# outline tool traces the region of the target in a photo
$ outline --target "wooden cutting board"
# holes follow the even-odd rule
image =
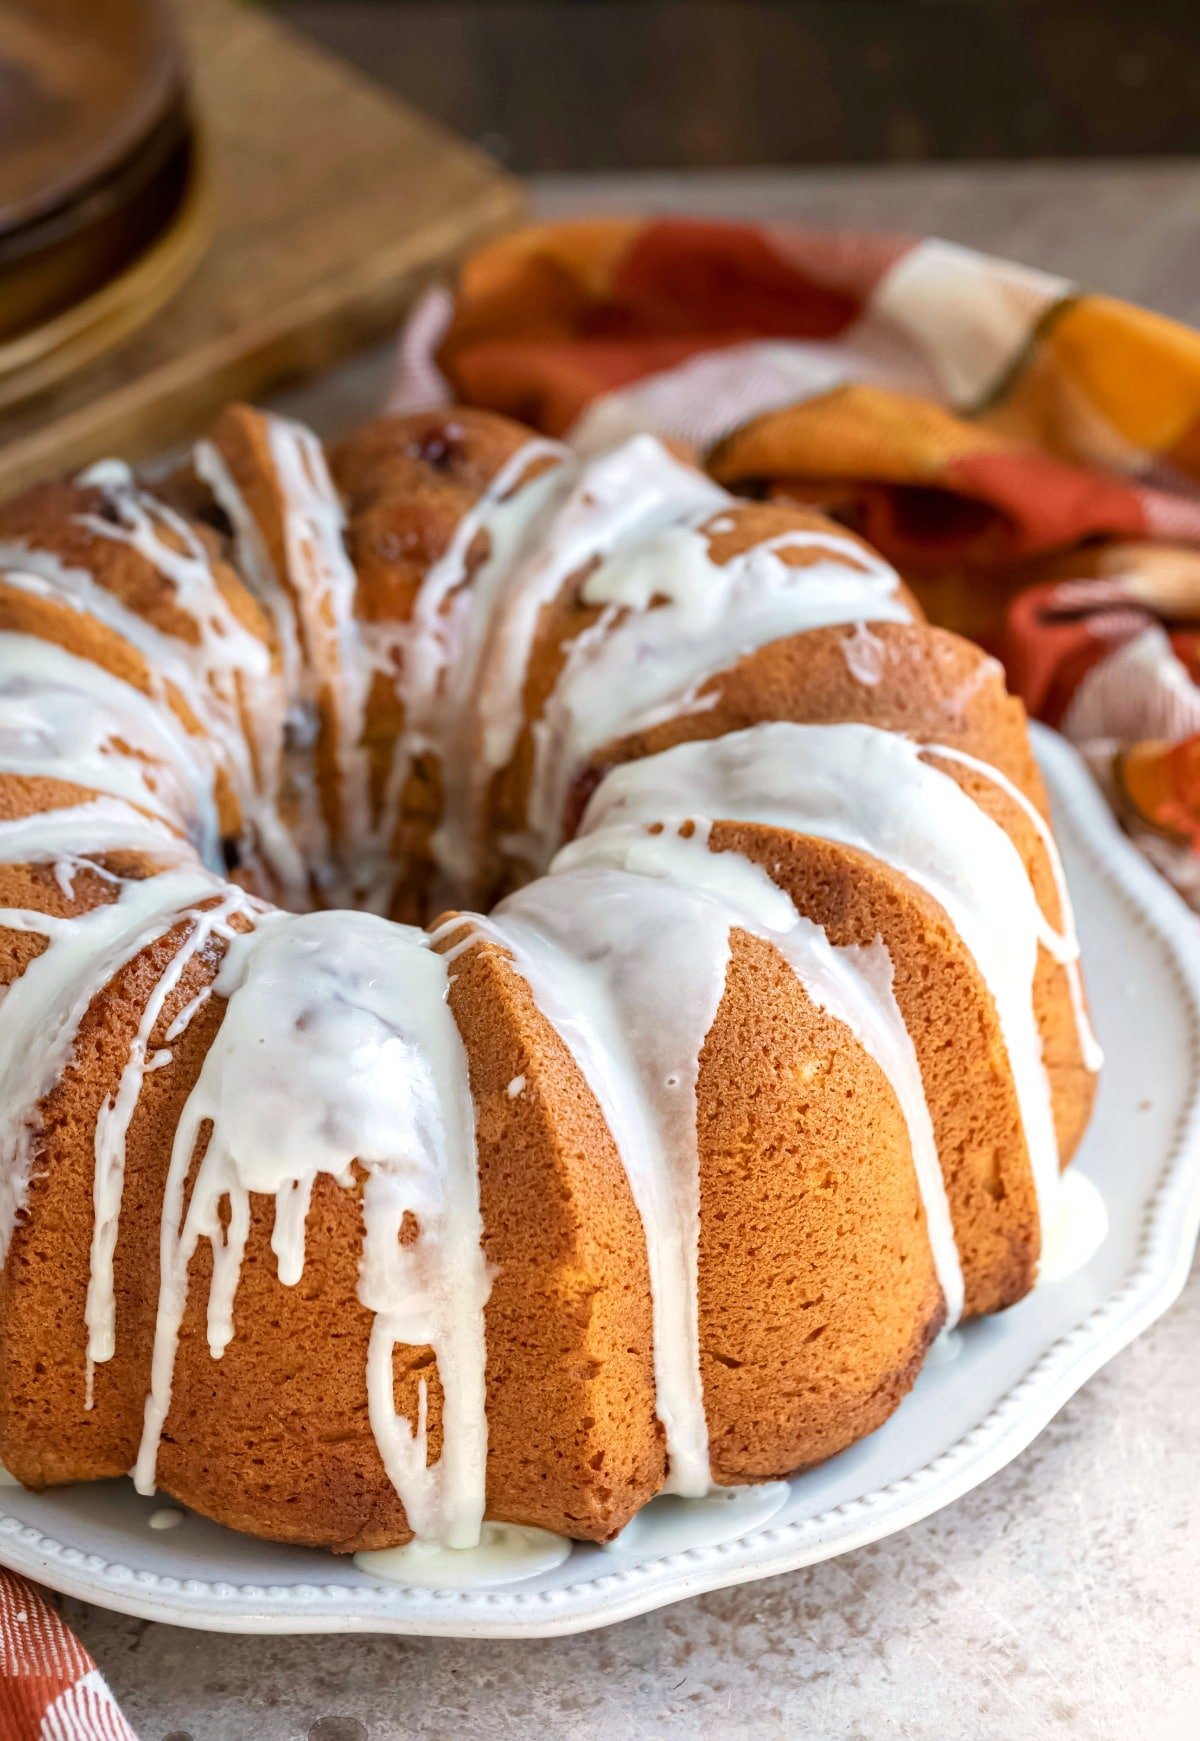
[[[226,0],[181,0],[180,20],[192,60],[199,139],[216,218],[212,245],[181,291],[132,338],[61,385],[0,416],[0,494],[114,451],[136,460],[191,435],[229,398],[253,397],[318,370],[395,325],[423,282],[479,240],[516,222],[523,206],[520,189],[484,156],[262,13]]]

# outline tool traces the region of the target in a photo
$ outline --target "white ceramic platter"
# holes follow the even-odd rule
[[[332,1555],[257,1543],[190,1516],[169,1533],[149,1528],[153,1506],[121,1481],[35,1495],[5,1487],[0,1498],[0,1561],[66,1593],[125,1612],[186,1626],[245,1632],[383,1632],[477,1636],[538,1636],[595,1628],[713,1588],[779,1573],[857,1548],[921,1519],[983,1482],[1020,1452],[1084,1382],[1172,1303],[1186,1279],[1200,1222],[1200,926],[1121,835],[1083,765],[1061,739],[1041,729],[1036,742],[1054,799],[1059,836],[1074,896],[1096,1025],[1107,1056],[1095,1118],[1076,1165],[1099,1185],[1109,1207],[1110,1235],[1084,1268],[1066,1281],[1043,1287],[1012,1311],[966,1328],[956,1358],[928,1364],[913,1393],[883,1430],[826,1465],[789,1483],[784,1503],[763,1527],[714,1544],[677,1551],[677,1505],[652,1507],[615,1552],[577,1544],[561,1567],[522,1584],[484,1591],[435,1591],[378,1581]]]

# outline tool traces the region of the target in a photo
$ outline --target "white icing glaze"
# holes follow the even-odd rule
[[[511,760],[524,722],[523,692],[540,614],[574,576],[637,540],[687,516],[708,512],[729,499],[725,492],[649,436],[640,436],[599,458],[580,463],[554,443],[530,441],[505,464],[475,507],[465,515],[445,556],[431,568],[421,587],[412,623],[387,631],[384,650],[400,663],[397,689],[406,706],[402,769],[425,747],[437,751],[443,784],[443,810],[431,845],[444,876],[468,887],[476,865],[479,811],[489,780]],[[484,552],[467,585],[469,560],[482,541]],[[546,468],[528,478],[538,463]]]
[[[939,1336],[927,1352],[926,1361],[933,1364],[943,1365],[951,1363],[958,1359],[963,1349],[963,1332],[958,1329],[953,1329]]]
[[[491,780],[512,758],[524,721],[524,688],[540,614],[573,577],[585,574],[582,601],[600,610],[599,620],[573,640],[543,715],[533,726],[534,770],[526,836],[513,845],[533,863],[544,866],[557,842],[567,782],[589,752],[611,738],[697,705],[702,684],[745,654],[775,639],[827,623],[909,619],[894,571],[855,542],[832,531],[790,531],[720,564],[711,558],[706,522],[729,526],[732,497],[648,435],[588,461],[567,460],[557,444],[532,441],[512,456],[458,526],[446,553],[425,575],[410,623],[363,626],[363,638],[377,669],[389,672],[405,710],[375,854],[386,861],[405,780],[417,755],[432,750],[442,773],[442,813],[431,846],[448,889],[469,887],[477,865],[481,808]],[[797,565],[784,559],[797,551],[811,559]]]
[[[356,620],[357,577],[345,551],[345,517],[319,442],[305,426],[279,415],[261,414],[279,494],[285,572],[276,574],[263,533],[216,445],[209,441],[198,444],[192,462],[232,524],[240,567],[275,619],[291,701],[313,711],[322,699],[333,722],[332,752],[344,834],[350,843],[367,842],[370,831],[368,767],[362,742],[369,675]],[[302,792],[307,858],[324,871],[325,894],[332,902],[353,901],[356,895],[351,867],[329,864],[332,844],[322,816],[314,781],[307,781]]]
[[[287,701],[281,776],[294,798],[295,814],[292,824],[299,848],[316,879],[328,874],[329,842],[310,754],[319,730],[315,683],[302,658],[296,615],[288,594],[278,579],[262,532],[217,446],[205,439],[192,448],[192,466],[230,522],[233,535],[235,564],[250,591],[271,612],[276,634]]]
[[[431,751],[437,757],[443,783],[443,811],[432,845],[441,870],[464,885],[470,880],[475,858],[475,805],[482,777],[475,763],[474,695],[485,650],[495,633],[494,620],[525,539],[559,489],[555,463],[533,478],[528,475],[540,462],[561,462],[566,450],[541,439],[526,442],[501,467],[479,499],[461,518],[443,556],[426,571],[409,622],[364,625],[363,638],[374,668],[390,676],[403,707],[403,725],[394,748],[392,768],[374,840],[385,892],[374,899],[384,905],[395,874],[387,864],[406,780],[418,755]]]
[[[738,1487],[721,1487],[696,1500],[664,1495],[651,1501],[613,1540],[602,1545],[604,1553],[614,1556],[632,1552],[640,1562],[741,1538],[762,1527],[778,1514],[791,1497],[792,1489],[787,1482],[779,1481]]]
[[[368,678],[355,616],[357,577],[344,549],[345,518],[318,439],[304,426],[280,416],[266,416],[271,454],[284,501],[284,532],[290,588],[300,624],[300,636],[307,663],[319,686],[325,683],[335,699],[334,759],[347,833],[352,842],[365,839],[369,828],[368,769],[362,745]]]
[[[601,608],[598,620],[571,642],[553,692],[533,729],[534,757],[524,850],[535,865],[544,866],[558,841],[569,782],[591,753],[616,738],[704,705],[702,686],[746,654],[782,638],[827,625],[868,620],[906,621],[911,613],[899,596],[896,572],[848,538],[819,531],[791,530],[720,563],[712,559],[702,511],[615,552],[591,573],[583,589],[584,602]],[[813,559],[797,565],[783,559],[798,552]]]
[[[702,839],[618,829],[575,842],[557,858],[552,875],[510,896],[488,920],[450,919],[437,935],[453,941],[452,956],[480,935],[507,947],[540,1009],[567,1045],[597,1101],[624,1165],[646,1238],[653,1318],[656,1407],[664,1428],[669,1460],[667,1491],[697,1498],[711,1489],[698,1330],[699,1171],[696,1091],[704,1043],[724,993],[733,928],[747,930],[779,947],[815,1003],[845,1024],[881,1064],[898,1091],[926,1198],[927,1217],[948,1311],[955,1318],[961,1309],[962,1281],[916,1060],[890,991],[891,967],[881,950],[835,950],[759,867],[735,854],[711,853]]]
[[[455,650],[448,654],[439,692],[422,689],[406,707],[416,727],[408,755],[428,746],[437,752],[442,781],[442,813],[430,843],[438,866],[449,883],[470,888],[476,865],[481,804],[496,765],[488,757],[488,745],[493,728],[503,729],[492,708],[508,709],[509,697],[500,702],[491,669],[502,649],[520,641],[520,630],[513,620],[522,571],[548,548],[542,531],[553,524],[554,513],[574,475],[573,466],[551,465],[527,482],[522,481],[534,463],[558,456],[549,444],[536,443],[520,450],[476,511],[475,539],[486,533],[487,552],[465,587],[461,583],[440,612],[456,642]],[[422,655],[419,642],[406,653],[404,670],[419,671]],[[445,559],[434,567],[435,599],[447,576]],[[465,563],[470,544],[450,553],[453,563]],[[516,480],[505,495],[495,496],[515,470]],[[523,688],[525,665],[520,662],[513,679]],[[428,622],[423,629],[425,649],[429,648]]]
[[[846,664],[853,677],[865,687],[876,687],[882,679],[887,650],[884,642],[872,632],[867,623],[859,622],[854,624],[850,632],[842,641],[842,649]]]
[[[162,861],[192,861],[195,855],[186,842],[165,823],[144,814],[117,799],[102,797],[81,803],[23,817],[0,820],[0,862],[27,864],[52,862],[76,869],[94,856],[124,852],[146,853]]]
[[[1085,1267],[1105,1239],[1108,1229],[1108,1213],[1104,1200],[1095,1183],[1073,1167],[1063,1174],[1059,1195],[1044,1231],[1038,1278],[1039,1285],[1049,1285],[1067,1280]]]
[[[836,840],[888,862],[930,893],[944,909],[991,990],[1018,1097],[1041,1218],[1045,1223],[1059,1180],[1059,1153],[1032,994],[1037,951],[1047,927],[1019,854],[1009,837],[950,776],[922,760],[922,747],[899,735],[859,724],[796,725],[777,721],[710,741],[688,743],[611,771],[594,795],[584,819],[585,830],[629,822],[684,821],[690,817],[755,822]]]
[[[1033,828],[1045,853],[1055,886],[1061,917],[1061,929],[1057,931],[1043,914],[1039,940],[1066,973],[1084,1066],[1091,1072],[1097,1073],[1103,1064],[1103,1052],[1095,1035],[1086,1006],[1080,964],[1081,952],[1072,906],[1060,855],[1051,830],[1034,804],[1002,771],[956,748],[937,746],[936,753],[942,758],[969,768],[996,786],[1021,810]]]
[[[181,1009],[166,1031],[165,1038],[168,1046],[186,1032],[193,1018],[210,998],[213,987],[205,986]]]
[[[477,745],[485,779],[509,764],[524,724],[524,687],[541,610],[558,597],[566,583],[596,561],[610,561],[618,551],[690,514],[708,512],[728,500],[727,494],[693,467],[678,460],[656,439],[642,435],[595,459],[562,466],[556,473],[541,512],[531,521],[518,559],[512,566],[504,591],[503,610],[480,668],[473,706],[481,722]]]
[[[285,682],[290,696],[312,698],[312,676],[303,666],[295,609],[276,573],[261,529],[219,450],[211,439],[199,441],[192,450],[192,464],[197,476],[208,486],[218,506],[226,516],[232,529],[237,570],[255,596],[270,612],[275,624]]]
[[[107,460],[80,475],[79,483],[102,490],[113,520],[91,513],[78,517],[94,535],[134,548],[171,586],[175,605],[193,624],[195,641],[161,631],[82,568],[66,566],[53,552],[17,545],[0,545],[1,583],[69,605],[118,634],[143,657],[164,703],[169,689],[179,696],[206,730],[200,744],[228,774],[244,811],[246,851],[260,850],[287,899],[302,901],[308,880],[302,858],[279,812],[281,757],[286,700],[282,679],[273,668],[270,648],[242,623],[215,581],[208,553],[194,530],[179,515],[137,488],[127,466]]]
[[[759,865],[737,853],[709,851],[707,823],[701,822],[686,836],[672,830],[647,835],[642,827],[614,827],[587,834],[560,851],[553,864],[555,873],[584,866],[619,866],[682,888],[701,891],[724,904],[727,922],[768,941],[785,957],[813,1002],[844,1023],[883,1071],[897,1097],[905,1119],[934,1265],[945,1300],[947,1328],[952,1328],[962,1314],[964,1283],[930,1117],[915,1051],[893,995],[893,965],[880,942],[869,948],[834,949],[821,929],[800,915],[789,897]]]
[[[477,1545],[455,1549],[433,1541],[415,1540],[403,1547],[357,1553],[353,1556],[356,1567],[373,1577],[430,1589],[462,1590],[501,1587],[533,1578],[562,1564],[572,1551],[570,1540],[534,1526],[490,1522],[483,1525]]]
[[[653,1314],[657,1409],[666,1434],[671,1490],[694,1495],[709,1490],[708,1443],[699,1366],[696,1272],[699,1231],[699,1164],[696,1133],[696,1084],[703,1043],[723,992],[729,953],[729,921],[717,904],[652,881],[615,872],[584,872],[545,879],[508,899],[488,921],[477,920],[472,934],[490,937],[510,950],[541,1011],[560,1034],[591,1088],[624,1164],[646,1236]]]
[[[185,1522],[185,1513],[173,1507],[160,1507],[151,1512],[147,1519],[148,1528],[155,1531],[168,1531],[177,1528]]]
[[[36,1138],[31,1118],[71,1058],[79,1025],[93,1001],[118,970],[175,924],[180,914],[223,892],[224,885],[200,868],[171,869],[157,876],[121,885],[118,899],[70,919],[17,909],[0,909],[0,927],[45,936],[49,945],[28,964],[0,999],[0,1260],[4,1256],[17,1214],[24,1204]]]
[[[0,772],[63,780],[117,797],[169,820],[195,838],[205,862],[215,869],[221,864],[219,831],[212,789],[212,767],[201,743],[191,741],[170,709],[86,659],[75,656],[53,642],[22,634],[4,633],[0,635]]]
[[[152,1492],[158,1443],[169,1409],[175,1351],[186,1298],[188,1263],[201,1237],[214,1248],[207,1328],[212,1355],[219,1358],[233,1333],[233,1307],[254,1193],[275,1197],[274,1248],[281,1282],[294,1286],[303,1271],[305,1216],[314,1181],[323,1172],[349,1187],[360,1164],[365,1235],[358,1297],[374,1315],[366,1375],[370,1420],[381,1456],[416,1535],[461,1547],[475,1541],[483,1514],[486,1449],[483,1310],[491,1283],[482,1254],[473,1110],[462,1043],[447,1002],[447,967],[424,933],[364,914],[340,912],[297,916],[267,911],[252,934],[231,940],[215,988],[228,1007],[178,1124],[163,1198],[160,1300],[144,1431],[134,1476],[140,1491]],[[393,1349],[400,1344],[434,1349],[443,1391],[443,1452],[437,1464],[428,1465],[424,1381],[418,1422],[396,1416],[393,1392]],[[183,1186],[205,1120],[213,1127],[185,1208]]]
[[[227,885],[220,899],[208,909],[181,914],[191,927],[148,997],[116,1089],[99,1109],[94,1134],[95,1166],[93,1188],[94,1215],[85,1316],[87,1331],[87,1408],[92,1406],[94,1365],[110,1360],[115,1352],[115,1307],[113,1265],[123,1191],[128,1131],[138,1105],[146,1072],[170,1062],[170,1051],[148,1055],[149,1041],[168,999],[177,986],[188,964],[207,946],[214,935],[231,939],[230,922],[236,914],[246,914],[252,906],[241,890]],[[171,1024],[170,1037],[176,1040],[187,1028],[178,1018]],[[199,996],[186,1006],[193,1014],[200,1005]]]

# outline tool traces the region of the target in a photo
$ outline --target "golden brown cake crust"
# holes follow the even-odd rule
[[[150,1351],[158,1293],[158,1230],[171,1133],[187,1092],[183,1078],[197,1071],[217,1026],[216,1010],[175,1045],[172,1065],[148,1074],[130,1134],[121,1233],[115,1260],[118,1355],[97,1369],[94,1407],[88,1410],[84,1318],[93,1218],[96,1122],[101,1106],[115,1090],[144,1006],[190,927],[183,921],[138,954],[97,992],[78,1029],[72,1061],[38,1110],[28,1202],[15,1228],[0,1278],[0,1311],[5,1357],[0,1363],[0,1444],[5,1465],[30,1487],[123,1474],[133,1465],[148,1387]],[[151,876],[161,866],[145,855],[109,854],[96,858],[97,869],[79,868],[67,893],[50,865],[0,865],[0,907],[24,909],[64,920],[116,899],[121,883]],[[0,782],[0,820],[68,806],[91,795],[63,784],[6,775]],[[219,949],[199,951],[166,1001],[151,1042],[160,1047],[171,1020],[217,973]],[[47,945],[44,936],[0,927],[0,985],[10,984]]]
[[[655,1416],[648,1272],[640,1224],[619,1154],[575,1060],[534,1004],[530,989],[497,945],[481,940],[455,961],[451,1005],[468,1050],[476,1117],[485,1252],[493,1280],[485,1316],[488,1352],[488,1510],[493,1517],[536,1524],[584,1539],[607,1540],[659,1489],[666,1468],[662,1429]]]
[[[192,616],[178,604],[175,586],[146,556],[123,540],[108,536],[87,522],[118,526],[103,488],[78,481],[58,480],[34,486],[18,497],[0,505],[0,544],[14,543],[54,555],[67,568],[83,569],[103,590],[113,593],[131,612],[167,635],[195,647],[200,634]],[[269,617],[236,574],[222,559],[219,540],[205,526],[191,525],[191,533],[204,546],[215,586],[241,625],[270,647],[275,642]],[[165,542],[179,553],[183,546],[169,528],[161,531]]]
[[[722,1484],[778,1477],[827,1458],[882,1423],[910,1386],[944,1315],[902,1114],[888,1081],[840,1022],[817,1009],[773,945],[735,931],[727,989],[702,1052],[698,1096],[701,1171],[700,1350],[713,1475]]]
[[[866,684],[856,677],[846,653],[855,629],[842,625],[820,628],[771,644],[740,659],[700,688],[698,699],[705,705],[603,747],[576,779],[569,800],[564,832],[574,834],[592,791],[610,768],[689,742],[715,738],[764,723],[832,724],[850,721],[910,735],[919,741],[946,744],[999,768],[1048,817],[1044,786],[1030,747],[1026,715],[1020,699],[1008,693],[1000,665],[977,646],[929,624],[878,622],[868,626],[880,649],[878,679]]]

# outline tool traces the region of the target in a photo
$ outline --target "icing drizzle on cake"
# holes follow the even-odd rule
[[[482,1252],[472,1104],[462,1041],[446,1003],[449,974],[426,933],[361,913],[267,914],[259,915],[254,932],[231,937],[213,991],[227,1000],[223,1020],[178,1123],[164,1195],[159,1306],[145,1427],[133,1478],[140,1491],[153,1492],[157,1444],[168,1416],[175,1351],[186,1300],[188,1265],[201,1238],[212,1246],[213,1266],[207,1313],[210,1352],[219,1359],[233,1335],[237,1283],[249,1228],[251,1195],[274,1197],[273,1244],[280,1282],[293,1287],[303,1275],[306,1216],[315,1181],[326,1173],[348,1189],[361,1171],[364,1232],[359,1298],[373,1315],[366,1380],[371,1425],[383,1461],[415,1534],[463,1547],[476,1538],[483,1515],[486,1448],[483,1311],[490,1285]],[[443,1390],[443,1453],[437,1463],[428,1463],[426,1385],[415,1424],[395,1414],[392,1351],[399,1344],[433,1349]],[[212,1128],[184,1207],[185,1184],[204,1126]]]

